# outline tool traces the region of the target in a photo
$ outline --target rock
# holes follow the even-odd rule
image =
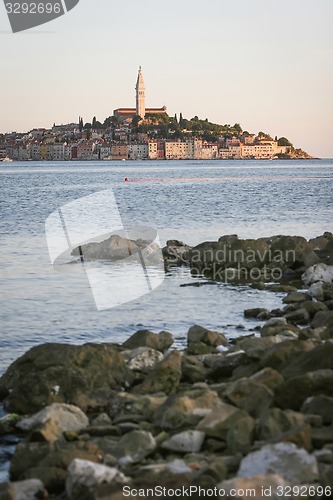
[[[274,337],[265,337],[261,338],[257,337],[251,337],[243,339],[237,342],[237,346],[242,350],[244,350],[247,356],[255,360],[260,360],[263,356],[271,347],[281,343],[285,341],[285,337],[278,335]]]
[[[237,420],[249,416],[246,412],[234,406],[222,402],[222,406],[213,410],[204,418],[201,421],[197,426],[197,430],[204,432],[208,436],[213,438],[217,438],[221,440],[226,440],[229,429],[231,424],[234,424]]]
[[[204,382],[207,378],[207,371],[202,362],[199,358],[195,356],[183,355],[182,360],[182,381],[192,384],[199,382]]]
[[[322,418],[325,425],[333,423],[333,397],[325,396],[319,393],[319,396],[314,396],[307,399],[304,402],[300,412],[312,415],[320,415]]]
[[[308,268],[302,276],[302,280],[305,285],[309,286],[317,282],[322,282],[333,283],[333,266],[329,266],[323,263],[320,263],[315,265]]]
[[[168,332],[163,331],[159,334],[156,334],[148,330],[140,330],[133,335],[127,340],[123,344],[123,348],[130,350],[136,349],[142,347],[147,347],[158,351],[165,352],[170,348],[173,343],[173,339],[172,335]]]
[[[155,366],[155,368],[147,375],[142,383],[134,388],[134,393],[149,394],[162,392],[168,394],[175,392],[180,383],[181,375],[181,368],[182,352],[174,350],[168,356]]]
[[[320,333],[320,338],[323,340],[332,340],[333,338],[333,325],[323,329],[322,330]]]
[[[258,438],[262,441],[269,441],[274,439],[278,439],[285,433],[300,425],[305,424],[305,417],[300,413],[289,410],[284,411],[278,408],[270,408],[260,416],[258,423]]]
[[[332,301],[333,299],[333,283],[329,282],[326,282],[320,281],[315,283],[314,283],[310,286],[308,291],[310,295],[320,301]]]
[[[276,403],[282,408],[289,408],[295,410],[299,409],[307,398],[321,394],[330,396],[333,391],[333,370],[323,369],[301,375],[289,379],[276,390]]]
[[[189,265],[190,261],[190,253],[192,248],[184,243],[180,241],[176,240],[167,240],[167,246],[162,249],[163,256],[166,270],[168,270],[173,267],[177,267]]]
[[[186,422],[190,422],[195,425],[214,409],[222,406],[221,400],[216,392],[208,389],[191,389],[191,390],[170,396],[156,411],[154,415],[153,422],[157,427],[164,429],[178,429],[184,427]]]
[[[302,292],[295,291],[288,294],[288,295],[283,298],[283,303],[288,304],[299,303],[311,300],[311,296],[307,294]]]
[[[36,479],[30,479],[28,480],[11,483],[11,489],[13,493],[15,500],[34,500],[38,499],[40,500],[49,498],[43,484],[40,480]]]
[[[230,453],[235,454],[240,453],[245,454],[249,452],[252,446],[254,440],[255,430],[255,422],[253,418],[249,416],[245,416],[231,423],[226,437],[227,444],[227,448]]]
[[[231,352],[227,354],[212,355],[205,358],[203,362],[206,367],[207,365],[208,371],[207,375],[210,381],[220,381],[230,377],[233,373],[236,368],[246,360],[246,356],[244,350],[238,350],[240,351]]]
[[[326,305],[323,302],[307,301],[303,303],[302,304],[302,309],[305,309],[308,313],[311,319],[312,318],[313,318],[317,312],[323,311],[327,311],[328,309]]]
[[[284,381],[283,377],[280,373],[270,367],[266,367],[259,371],[250,377],[249,380],[256,383],[265,385],[269,389],[274,392]]]
[[[225,346],[229,344],[225,336],[221,333],[216,332],[208,330],[207,329],[197,325],[195,325],[189,329],[188,334],[188,345],[187,350],[188,354],[204,354],[212,352],[216,352],[215,346],[216,347],[221,345]]]
[[[111,468],[101,464],[97,464],[86,460],[75,459],[70,465],[68,469],[68,475],[66,481],[66,492],[69,500],[78,500],[95,498],[94,493],[95,488],[100,484],[105,483],[109,485],[114,482],[120,483],[121,484],[126,482],[126,477],[115,468]]]
[[[49,421],[53,421],[56,425],[60,434],[67,431],[77,432],[83,429],[89,425],[88,417],[77,407],[72,405],[56,403],[53,404],[45,408],[30,418],[25,418],[18,422],[17,427],[22,430],[26,431],[30,431],[44,424]]]
[[[92,420],[92,425],[96,427],[99,426],[105,426],[113,424],[109,416],[105,413],[102,413]]]
[[[244,410],[254,417],[258,417],[262,413],[270,407],[274,399],[274,393],[264,385],[251,380],[244,379],[240,379],[230,384],[224,395],[230,403]]]
[[[84,410],[88,407],[101,406],[110,398],[114,390],[118,390],[131,384],[134,376],[115,346],[108,344],[88,344],[81,346],[62,344],[44,344],[31,349],[11,365],[0,380],[0,400],[6,399],[6,407],[10,411],[26,414],[38,411],[44,407],[56,402],[61,403],[69,402]]]
[[[205,437],[205,433],[195,430],[189,430],[174,435],[169,439],[162,443],[162,448],[166,450],[171,451],[183,453],[196,453],[200,451],[204,441]]]
[[[274,285],[270,285],[266,288],[273,292],[278,293],[288,293],[297,291],[297,289],[295,286],[283,284],[272,284]]]
[[[279,334],[283,331],[287,329],[287,320],[284,318],[271,318],[266,322],[260,330],[260,333],[262,337],[274,336]]]
[[[312,442],[314,447],[317,448],[321,448],[329,443],[333,443],[333,424],[329,426],[325,426],[318,428],[314,428],[312,431]]]
[[[151,421],[155,411],[167,400],[166,396],[158,395],[159,396],[143,395],[135,395],[124,392],[116,394],[109,403],[108,410],[113,423],[116,425],[119,423],[128,422],[132,422]]]
[[[308,324],[310,319],[310,315],[308,311],[304,308],[300,308],[293,312],[287,314],[286,316],[286,320],[291,323],[298,325],[304,325]]]
[[[329,369],[333,367],[333,344],[330,342],[326,342],[323,344],[317,345],[315,348],[307,352],[303,352],[298,355],[297,358],[294,358],[291,363],[282,370],[282,374],[285,378],[289,378],[297,376],[301,376],[307,372],[315,372],[316,370]]]
[[[130,457],[132,463],[140,462],[141,460],[154,452],[157,446],[156,442],[154,438],[150,432],[139,430],[135,430],[128,433],[121,437],[121,439],[112,446],[111,454],[117,458],[118,460],[124,457]]]
[[[286,486],[291,486],[280,475],[274,474],[266,474],[268,475],[245,478],[234,478],[220,483],[217,488],[220,490],[225,492],[225,495],[219,497],[221,500],[225,498],[233,498],[236,500],[248,500],[249,496],[249,492],[251,492],[251,496],[257,500],[266,500],[268,497],[272,500],[281,500],[281,495],[277,493],[279,492],[278,487],[280,487],[281,491],[285,491]]]
[[[333,325],[333,311],[320,311],[315,314],[315,315],[311,323],[312,328],[325,327]]]
[[[22,416],[18,415],[14,413],[15,414],[8,414],[1,418],[0,419],[0,437],[5,436],[11,434],[15,432],[15,428],[17,424],[22,418]]]
[[[163,360],[163,354],[159,351],[150,348],[144,347],[140,347],[135,349],[123,351],[122,355],[125,359],[127,365],[131,370],[146,373],[150,371],[157,363]]]
[[[293,443],[277,443],[279,444],[267,445],[259,450],[249,454],[242,460],[237,476],[240,477],[251,478],[259,475],[276,474],[280,475],[288,482],[294,484],[307,484],[317,480],[319,475],[316,458],[303,449],[298,449]]]
[[[253,309],[248,309],[244,311],[244,316],[247,318],[252,318],[256,319],[260,316],[265,315],[267,316],[267,319],[269,319],[270,312],[267,309],[263,308],[251,308]]]
[[[313,342],[308,340],[307,341],[291,340],[285,340],[285,341],[272,346],[262,355],[262,358],[260,363],[261,367],[270,367],[277,370],[285,376],[282,370],[286,367],[292,367],[294,362],[302,353],[310,351],[317,345]]]

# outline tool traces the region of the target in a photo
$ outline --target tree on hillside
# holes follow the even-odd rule
[[[292,146],[291,142],[285,137],[282,137],[278,139],[278,145],[281,146]]]

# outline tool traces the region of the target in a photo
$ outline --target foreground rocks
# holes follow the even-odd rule
[[[231,340],[221,331],[211,331],[199,325],[191,326],[187,336],[187,348],[182,351],[172,349],[173,338],[169,332],[154,333],[144,330],[137,332],[122,345],[109,344],[76,346],[47,344],[32,349],[14,363],[0,379],[0,399],[10,413],[0,421],[0,434],[5,437],[15,436],[20,438],[10,466],[10,483],[0,485],[0,499],[61,498],[72,500],[123,499],[125,490],[132,499],[131,489],[140,489],[144,499],[146,489],[155,487],[220,489],[213,498],[228,498],[236,487],[240,498],[248,498],[245,493],[247,487],[255,491],[255,498],[288,498],[286,487],[312,488],[313,497],[330,498],[333,485],[333,298],[331,294],[330,265],[327,260],[303,271],[304,289],[286,283],[275,290],[286,293],[281,301],[281,309],[269,311],[261,307],[245,311],[246,317],[263,323],[257,332]],[[297,259],[287,263],[290,269],[303,269],[305,261],[310,262],[314,255],[327,258],[326,246],[331,248],[332,234],[309,242],[281,237],[269,242],[260,240],[261,249],[278,245],[295,250]],[[221,243],[240,245],[238,237],[227,237]],[[177,242],[169,246],[184,250]],[[195,492],[191,498],[201,498]]]

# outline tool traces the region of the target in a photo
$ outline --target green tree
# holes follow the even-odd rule
[[[285,137],[282,137],[278,139],[278,145],[281,146],[292,146],[291,142]]]

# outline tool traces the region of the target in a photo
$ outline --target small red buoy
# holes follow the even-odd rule
[[[129,180],[127,176],[125,179],[125,182],[128,182]]]

